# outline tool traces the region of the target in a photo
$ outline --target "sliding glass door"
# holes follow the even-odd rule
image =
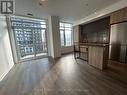
[[[14,37],[16,45],[16,50],[18,57],[19,61],[24,60],[30,58],[34,58],[38,56],[47,55],[47,50],[46,33],[46,21],[44,20],[34,20],[15,17],[11,17],[11,25],[14,33]]]

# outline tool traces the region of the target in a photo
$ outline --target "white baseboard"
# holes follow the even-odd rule
[[[5,72],[0,76],[0,82],[1,82],[10,70],[9,70]]]
[[[9,70],[3,73],[0,77],[0,83],[4,78],[10,71],[13,67],[14,65],[9,69]]]

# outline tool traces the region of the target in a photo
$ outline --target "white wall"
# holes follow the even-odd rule
[[[69,46],[67,47],[62,47],[61,50],[62,55],[63,54],[72,53],[74,51],[74,47],[73,46]]]
[[[14,65],[12,53],[10,44],[8,30],[7,31],[6,17],[4,16],[0,16],[0,82],[2,79],[9,71],[13,66]]]
[[[49,36],[48,38],[50,39],[50,45],[47,47],[50,48],[50,52],[52,57],[55,58],[57,58],[61,56],[61,47],[60,36],[59,23],[59,18],[56,16],[50,16],[49,19],[49,34],[48,32]]]

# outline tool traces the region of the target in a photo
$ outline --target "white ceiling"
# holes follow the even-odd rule
[[[73,22],[85,17],[97,11],[109,6],[110,5],[115,3],[121,0],[48,0],[48,2],[47,6],[40,6],[39,4],[39,0],[14,0],[16,1],[15,3],[16,9],[15,7],[16,14],[23,15],[27,15],[25,14],[29,13],[33,14],[36,17],[42,18],[46,18],[47,20],[48,16],[52,15],[59,16],[62,21],[72,22],[73,24]]]

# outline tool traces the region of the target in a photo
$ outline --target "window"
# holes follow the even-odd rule
[[[15,39],[14,37],[16,44],[18,58],[19,60],[31,57],[33,57],[47,54],[47,50],[46,37],[46,21],[44,20],[35,19],[35,20],[28,18],[17,17],[13,16],[15,17],[11,17],[11,25],[14,32],[14,35]]]
[[[62,23],[61,21],[60,26],[60,32],[61,42],[61,46],[72,46],[73,42],[72,35],[72,24],[66,23]]]

